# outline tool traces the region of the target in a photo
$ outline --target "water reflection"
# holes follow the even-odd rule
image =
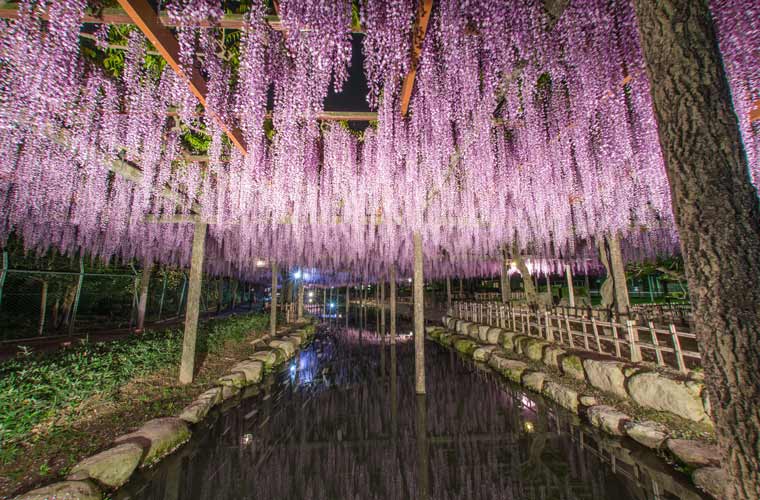
[[[643,499],[700,498],[680,477],[666,473],[658,459],[644,449],[623,447],[619,442],[578,426],[574,416],[525,393],[437,345],[427,345],[427,397],[415,394],[413,346],[409,341],[390,346],[386,337],[361,329],[336,328],[323,333],[289,365],[252,392],[258,394],[215,413],[207,429],[196,431],[192,442],[153,470],[146,471],[115,495],[116,499],[184,500],[229,499],[556,499]]]

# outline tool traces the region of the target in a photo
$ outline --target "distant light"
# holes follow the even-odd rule
[[[266,267],[267,263],[266,261],[260,259],[256,261],[256,266],[257,268],[261,268]]]
[[[312,291],[311,291],[308,293],[308,297],[311,298],[315,297],[314,296],[314,292]]]
[[[334,302],[331,302],[330,305],[331,308],[335,308],[335,306],[336,306]]]
[[[249,434],[244,434],[241,439],[241,444],[244,446],[250,445],[253,441],[253,437],[252,434],[247,433]]]
[[[408,282],[410,282],[410,283],[414,280],[412,278],[408,278]]]
[[[300,270],[296,271],[295,271],[293,275],[294,279],[299,280],[297,279],[301,279],[302,274]]]
[[[305,280],[309,280],[310,278],[310,274],[308,273],[303,273],[303,279]]]
[[[532,422],[528,421],[527,420],[524,424],[524,428],[526,432],[531,433],[534,431],[534,425]]]

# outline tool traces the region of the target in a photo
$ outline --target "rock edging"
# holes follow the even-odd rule
[[[259,348],[250,359],[238,363],[232,367],[227,374],[217,380],[217,385],[202,393],[176,417],[166,417],[150,420],[136,431],[116,438],[111,447],[81,461],[73,467],[67,479],[18,495],[14,500],[48,500],[52,498],[74,500],[101,500],[105,492],[114,490],[124,485],[138,468],[151,467],[183,445],[190,439],[193,425],[200,424],[214,407],[240,393],[243,388],[260,383],[264,374],[293,356],[314,334],[316,326],[311,322],[297,326],[295,330],[283,329],[275,340],[267,335],[250,342]]]
[[[721,498],[726,477],[726,472],[718,467],[716,447],[700,441],[669,438],[670,431],[661,424],[649,421],[639,421],[611,406],[598,404],[594,397],[578,393],[575,389],[548,379],[545,373],[530,369],[526,363],[508,358],[507,353],[512,352],[561,370],[563,374],[621,398],[628,398],[641,405],[660,411],[670,411],[680,416],[702,423],[709,419],[703,383],[696,379],[675,380],[641,367],[615,360],[598,359],[568,352],[552,343],[500,329],[489,328],[485,340],[481,340],[479,325],[456,319],[444,317],[442,322],[449,329],[438,327],[428,329],[428,337],[444,346],[463,345],[465,340],[488,344],[457,350],[479,361],[485,361],[490,367],[510,380],[544,396],[568,410],[585,418],[590,424],[608,434],[620,437],[629,437],[645,447],[668,454],[673,460],[692,472],[691,479],[696,486],[716,498]],[[662,386],[668,387],[666,394],[672,401],[652,396]]]

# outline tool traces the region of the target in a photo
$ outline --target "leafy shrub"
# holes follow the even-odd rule
[[[142,335],[109,342],[85,343],[56,351],[7,361],[0,366],[0,449],[14,447],[13,444],[26,437],[35,426],[68,409],[75,408],[89,398],[97,394],[111,397],[121,385],[133,378],[179,363],[182,347],[182,330],[177,330],[149,331]],[[269,319],[264,315],[246,315],[208,321],[200,325],[197,350],[201,352],[218,352],[227,340],[240,341],[253,331],[263,330]]]

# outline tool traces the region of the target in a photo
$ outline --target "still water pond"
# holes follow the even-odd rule
[[[195,431],[193,440],[154,469],[145,471],[114,495],[114,499],[166,500],[315,499],[526,499],[535,500],[615,499],[702,499],[678,474],[671,474],[658,457],[643,448],[603,436],[578,422],[576,417],[535,395],[529,394],[433,343],[426,344],[427,396],[416,396],[413,386],[414,364],[412,341],[402,338],[394,348],[370,330],[335,326],[323,328],[307,348],[246,398],[210,416],[206,427]]]

